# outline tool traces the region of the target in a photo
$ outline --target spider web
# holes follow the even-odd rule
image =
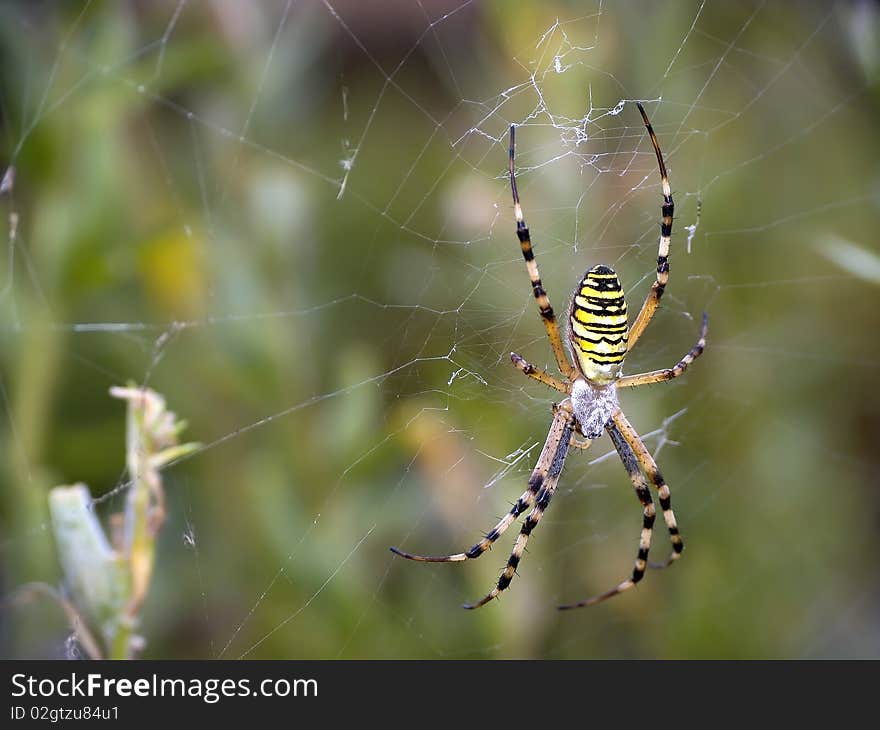
[[[121,509],[125,493],[123,415],[106,390],[131,380],[162,392],[204,447],[164,471],[169,510],[142,629],[149,657],[281,658],[646,657],[876,657],[880,651],[879,597],[864,560],[876,543],[878,398],[877,303],[878,148],[872,131],[878,79],[877,10],[872,4],[675,3],[656,8],[634,3],[294,0],[257,4],[183,2],[7,6],[3,8],[4,215],[8,221],[2,286],[3,550],[7,591],[32,580],[59,582],[44,503],[53,484],[87,481],[102,517]],[[635,105],[648,109],[665,155],[676,200],[670,283],[660,312],[626,363],[627,373],[671,366],[694,344],[702,310],[710,314],[710,347],[683,379],[622,395],[623,407],[663,469],[688,548],[681,563],[601,607],[559,615],[554,607],[604,591],[629,575],[637,544],[640,510],[607,437],[570,456],[554,498],[508,592],[475,614],[458,608],[493,586],[514,538],[515,526],[482,560],[456,565],[415,565],[392,557],[387,546],[432,554],[469,548],[521,492],[546,435],[553,395],[509,366],[512,349],[543,368],[553,364],[517,246],[506,169],[509,125],[518,125],[517,181],[545,285],[558,313],[584,269],[601,262],[616,267],[634,312],[654,280],[661,196],[656,161]],[[60,610],[7,608],[7,656],[60,656],[71,649]],[[660,525],[654,553],[669,549]]]

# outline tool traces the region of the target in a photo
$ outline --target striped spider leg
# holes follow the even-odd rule
[[[630,442],[621,432],[616,423],[612,421],[605,427],[630,478],[637,496],[643,508],[643,524],[640,536],[638,551],[631,577],[605,593],[577,603],[559,606],[560,611],[594,605],[612,597],[632,587],[641,580],[648,566],[648,558],[656,513],[652,497],[646,480],[641,470],[640,462]]]
[[[629,348],[633,347],[641,336],[657,310],[669,279],[669,257],[671,236],[674,213],[674,203],[665,164],[655,132],[641,103],[637,101],[637,106],[649,135],[656,155],[661,177],[661,187],[663,196],[661,229],[655,281],[629,333]]]
[[[515,126],[511,124],[509,132],[509,144],[508,169],[516,223],[516,231],[520,244],[533,292],[559,370],[568,381],[576,375],[576,370],[569,360],[564,346],[555,314],[541,280],[530,238],[530,232],[524,221],[516,180],[514,160],[515,156]],[[530,365],[528,375],[564,393],[568,393],[568,385]],[[511,357],[515,365],[519,356],[512,352]]]
[[[506,567],[495,589],[480,601],[474,604],[466,604],[464,608],[475,608],[483,605],[508,587],[524,550],[530,533],[538,523],[556,488],[574,432],[574,417],[568,403],[564,402],[553,409],[553,419],[543,448],[529,480],[527,489],[514,504],[510,511],[478,542],[465,552],[439,556],[427,556],[411,554],[394,547],[390,548],[395,554],[408,559],[421,562],[458,562],[478,558],[489,549],[517,518],[534,504],[524,523]]]

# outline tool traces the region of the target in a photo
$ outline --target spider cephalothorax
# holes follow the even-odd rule
[[[700,337],[696,345],[674,367],[630,376],[620,374],[624,357],[641,336],[656,311],[669,277],[669,251],[674,205],[664,161],[652,127],[641,104],[636,103],[652,143],[660,171],[663,200],[656,279],[630,330],[628,325],[625,299],[616,272],[603,264],[587,270],[572,295],[567,325],[568,357],[554,312],[540,278],[529,232],[523,218],[514,172],[515,128],[510,127],[509,172],[517,231],[535,299],[562,379],[537,368],[516,353],[510,353],[513,364],[526,375],[562,393],[566,397],[553,410],[553,419],[543,448],[522,496],[490,532],[466,552],[432,557],[412,554],[391,547],[392,552],[408,559],[425,562],[459,562],[480,557],[525,511],[530,509],[497,585],[482,600],[464,607],[477,608],[495,598],[510,585],[531,534],[551,501],[570,447],[585,449],[606,430],[627,472],[642,507],[643,519],[638,551],[631,576],[612,589],[587,600],[559,607],[565,609],[592,605],[627,590],[640,581],[646,570],[656,512],[648,481],[655,487],[673,548],[662,568],[679,558],[684,546],[671,505],[670,492],[651,454],[619,408],[617,389],[668,381],[680,375],[704,350],[708,321],[704,313]],[[577,433],[588,440],[578,441]]]
[[[613,384],[598,385],[579,377],[571,385],[571,407],[580,430],[587,439],[598,439],[613,415],[619,408],[619,404],[616,388]]]

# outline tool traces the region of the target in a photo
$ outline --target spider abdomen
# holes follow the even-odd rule
[[[570,309],[569,324],[569,335],[570,347],[585,378],[593,383],[609,384],[619,377],[621,365],[627,351],[628,327],[626,303],[619,280],[613,269],[604,265],[598,265],[586,272],[574,293]]]

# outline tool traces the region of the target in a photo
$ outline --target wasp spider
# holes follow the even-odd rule
[[[607,592],[558,608],[569,609],[596,604],[631,588],[641,580],[647,568],[655,511],[648,481],[655,486],[673,548],[665,562],[651,567],[666,567],[680,557],[684,546],[671,505],[670,491],[648,450],[619,407],[617,389],[668,381],[681,375],[704,350],[708,323],[704,313],[698,343],[673,367],[634,375],[620,374],[625,355],[634,347],[655,314],[668,281],[670,242],[674,205],[664,161],[653,129],[641,103],[637,104],[655,152],[660,171],[663,200],[656,279],[631,328],[628,327],[627,308],[618,276],[609,266],[597,265],[585,273],[576,287],[568,310],[567,351],[549,300],[540,278],[528,228],[524,221],[514,173],[515,127],[510,127],[509,172],[518,236],[531,284],[562,379],[541,370],[514,353],[510,354],[514,366],[526,375],[562,393],[565,397],[554,409],[549,433],[526,489],[506,515],[485,537],[465,552],[441,556],[421,556],[390,548],[394,553],[408,559],[425,562],[460,562],[481,557],[521,514],[531,508],[496,586],[478,602],[464,605],[467,609],[479,608],[495,598],[510,585],[531,534],[551,502],[570,447],[585,449],[606,430],[629,476],[642,507],[643,519],[636,560],[631,576]]]

